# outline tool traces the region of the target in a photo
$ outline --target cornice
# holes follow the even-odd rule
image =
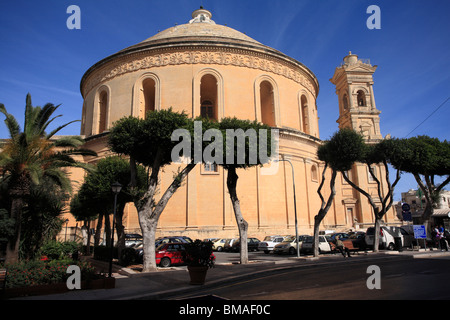
[[[205,64],[228,65],[256,69],[280,75],[292,80],[304,86],[316,98],[320,87],[316,77],[308,68],[299,62],[275,50],[268,47],[264,49],[257,47],[238,45],[231,43],[209,43],[204,41],[190,42],[186,41],[181,43],[169,43],[162,46],[143,46],[130,50],[126,49],[102,60],[90,68],[84,75],[80,84],[80,89],[84,97],[97,85],[121,75],[136,71],[172,65],[193,64]]]

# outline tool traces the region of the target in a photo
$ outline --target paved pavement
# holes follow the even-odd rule
[[[156,272],[143,273],[134,271],[130,269],[114,266],[113,275],[116,279],[115,289],[83,290],[75,290],[64,293],[44,296],[35,296],[18,298],[14,300],[137,300],[141,299],[156,300],[165,300],[176,294],[190,293],[212,287],[272,272],[276,272],[288,268],[306,268],[324,264],[346,263],[340,254],[326,255],[315,258],[311,256],[303,256],[299,258],[290,256],[276,256],[274,260],[267,259],[255,260],[245,265],[226,262],[220,262],[213,268],[208,271],[205,285],[189,285],[189,273],[185,267],[180,267],[160,269]],[[415,258],[425,258],[445,256],[450,257],[450,252],[432,251],[416,251],[406,250],[402,252],[392,251],[385,251],[378,253],[368,252],[353,255],[351,259],[388,259],[390,254],[408,256]],[[108,266],[104,265],[104,271]]]

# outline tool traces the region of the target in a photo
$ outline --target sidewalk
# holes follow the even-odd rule
[[[14,300],[122,300],[153,299],[160,300],[167,299],[175,294],[194,293],[199,290],[229,283],[289,268],[313,267],[318,265],[342,263],[350,260],[342,259],[342,255],[325,255],[315,258],[310,256],[297,258],[285,256],[274,262],[262,261],[253,261],[246,265],[226,263],[222,264],[216,264],[215,268],[209,269],[205,285],[189,285],[189,275],[186,267],[177,267],[165,269],[160,269],[156,272],[143,273],[134,271],[130,269],[114,266],[113,275],[116,279],[116,285],[114,289],[87,290],[74,290],[66,293],[43,296],[34,296],[18,298]],[[387,258],[391,255],[397,255],[408,256],[412,258],[435,258],[445,256],[450,257],[450,252],[435,251],[416,251],[406,250],[402,252],[394,251],[385,251],[378,253],[371,252],[356,254],[351,258],[353,262],[360,259],[381,258]]]

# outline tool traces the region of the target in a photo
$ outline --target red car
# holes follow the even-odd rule
[[[156,264],[162,267],[168,267],[172,265],[181,264],[185,263],[183,259],[183,253],[182,253],[185,249],[182,243],[164,243],[156,248]]]
[[[156,248],[155,257],[156,255],[156,264],[162,267],[168,267],[172,265],[184,265],[185,263],[183,257],[183,253],[185,250],[184,243],[166,243],[162,244]],[[214,255],[212,252],[211,256],[214,261],[215,259]]]

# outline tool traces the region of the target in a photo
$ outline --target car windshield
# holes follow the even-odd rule
[[[370,227],[369,229],[368,227],[366,234],[369,235],[374,235],[374,230],[376,230],[372,227]]]
[[[295,241],[295,236],[288,236],[290,237],[286,237],[284,241],[285,242],[290,242]]]
[[[266,236],[264,239],[264,241],[272,241],[272,238],[274,237],[270,236]]]

